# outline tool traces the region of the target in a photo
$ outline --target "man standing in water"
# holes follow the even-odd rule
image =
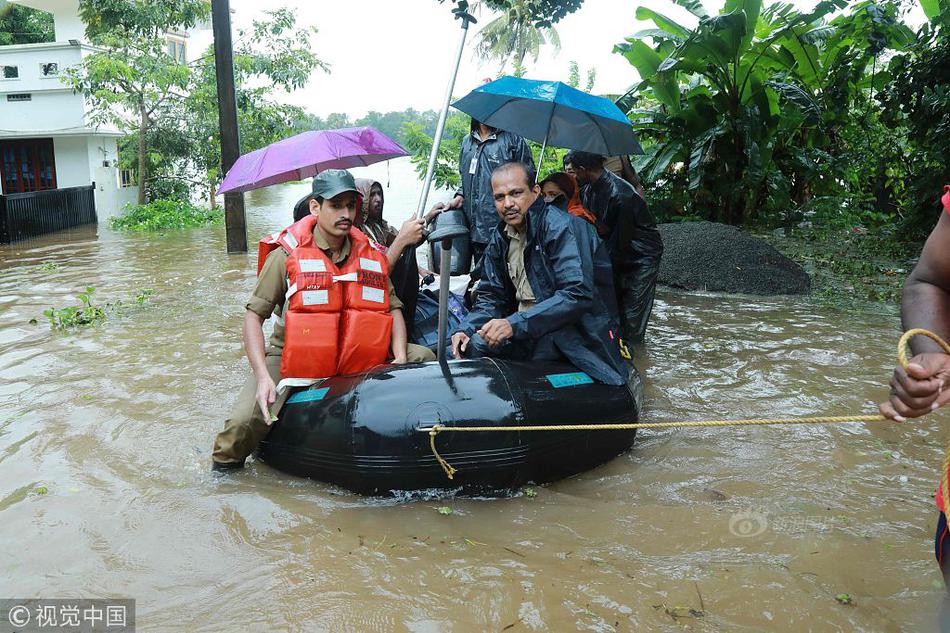
[[[950,185],[942,198],[944,210],[924,247],[919,261],[905,283],[902,304],[902,325],[904,329],[925,328],[937,334],[946,340],[950,340]],[[946,354],[930,339],[918,336],[911,340],[910,345],[914,354],[906,371],[900,366],[895,369],[890,383],[891,389],[889,400],[879,406],[883,415],[898,421],[927,414],[950,402],[950,355]],[[941,484],[936,495],[936,504],[940,512],[935,539],[935,554],[946,583],[950,588],[950,536]],[[950,609],[945,605],[942,621],[943,630],[950,630]]]
[[[513,133],[495,129],[473,119],[471,123],[471,132],[462,140],[459,162],[461,185],[452,201],[447,204],[440,203],[434,206],[433,210],[462,208],[469,225],[473,263],[473,278],[478,277],[479,263],[498,221],[493,198],[491,179],[493,171],[503,163],[516,162],[526,164],[533,172],[534,162],[530,148],[523,138]]]
[[[600,382],[619,386],[627,381],[629,368],[622,358],[616,333],[618,323],[609,273],[609,259],[603,244],[585,221],[545,203],[531,168],[521,163],[507,163],[496,168],[491,178],[497,219],[483,258],[483,278],[477,289],[474,308],[451,336],[452,353],[457,358],[486,356],[516,360],[565,360]]]
[[[586,152],[572,152],[570,160],[577,180],[581,187],[581,202],[605,228],[604,236],[613,266],[614,281],[624,340],[629,343],[643,342],[654,300],[656,281],[663,249],[663,243],[654,218],[643,200],[630,184],[604,168],[604,157]]]
[[[308,215],[284,231],[264,263],[246,309],[242,331],[245,350],[253,372],[241,390],[223,431],[215,439],[212,457],[214,471],[243,468],[245,460],[270,430],[272,405],[280,406],[275,385],[281,377],[313,378],[353,372],[338,369],[337,361],[342,357],[377,355],[381,363],[389,352],[392,363],[420,362],[436,359],[429,349],[407,343],[407,334],[399,300],[389,279],[385,257],[372,248],[364,234],[352,228],[360,199],[353,177],[344,170],[327,170],[314,177]],[[380,338],[364,336],[359,321],[372,323],[376,330],[389,323],[385,313],[391,317],[391,335]],[[268,346],[265,350],[262,324],[273,312],[279,316]],[[332,328],[321,327],[327,317],[340,325]],[[375,303],[357,304],[359,297]],[[331,284],[326,284],[327,275],[335,275]],[[292,318],[301,325],[292,327]],[[337,354],[325,353],[334,348]],[[348,323],[355,324],[348,332]]]

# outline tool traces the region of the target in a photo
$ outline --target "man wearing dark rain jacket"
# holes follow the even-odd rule
[[[492,229],[482,263],[483,276],[477,290],[474,308],[451,336],[452,352],[456,358],[487,356],[517,360],[566,360],[599,382],[619,386],[627,381],[629,369],[621,355],[617,333],[618,322],[606,249],[588,223],[544,202],[531,167],[518,163],[507,163],[496,168],[491,181],[497,215],[503,220]]]
[[[631,185],[605,168],[603,156],[582,152],[572,152],[570,160],[581,188],[581,203],[606,227],[604,236],[613,266],[614,281],[624,340],[631,343],[642,343],[652,309],[663,244],[653,216],[642,199]]]
[[[513,133],[495,129],[472,119],[471,133],[462,140],[459,163],[461,184],[453,200],[446,205],[441,203],[434,206],[433,210],[448,208],[455,209],[462,208],[469,226],[473,261],[476,270],[498,220],[493,199],[491,182],[492,172],[500,165],[510,162],[521,162],[534,170],[534,161],[529,147],[523,138]],[[472,277],[478,277],[477,271]]]

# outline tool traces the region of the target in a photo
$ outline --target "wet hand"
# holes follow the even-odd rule
[[[467,348],[470,338],[469,336],[462,332],[457,332],[451,336],[451,340],[453,356],[457,359],[461,359],[464,352]]]
[[[889,400],[881,404],[879,408],[882,415],[898,421],[903,421],[907,418],[920,417],[950,402],[950,355],[939,353],[925,353],[913,357],[906,372],[902,367],[897,367],[890,382],[891,390]]]
[[[505,319],[492,319],[483,325],[478,333],[486,342],[490,347],[494,347],[502,343],[513,335],[513,331],[510,323]]]
[[[269,375],[258,379],[256,393],[256,399],[262,413],[266,424],[271,425],[273,421],[270,411],[270,407],[276,400],[276,385]]]
[[[396,239],[407,245],[415,245],[422,241],[425,224],[424,220],[412,218],[404,222],[396,238]]]

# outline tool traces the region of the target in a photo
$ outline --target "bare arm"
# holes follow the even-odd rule
[[[395,309],[390,312],[393,318],[392,337],[392,347],[393,363],[400,364],[406,363],[407,359],[407,349],[408,337],[405,323],[401,309]]]
[[[902,323],[905,330],[913,328],[925,328],[938,334],[945,339],[950,338],[950,214],[942,213],[940,219],[925,244],[919,261],[906,282],[902,302]],[[924,337],[917,337],[910,343],[914,354],[942,351],[933,341]]]
[[[402,226],[386,253],[387,260],[390,270],[394,267],[400,256],[406,248],[414,247],[422,241],[423,231],[425,225],[425,221],[421,219],[409,218]]]
[[[276,387],[268,371],[265,360],[264,339],[262,326],[264,320],[256,313],[251,310],[246,310],[242,330],[245,351],[257,382],[256,399],[263,415],[265,422],[269,424],[271,420],[269,406],[276,401]]]
[[[905,329],[925,328],[946,339],[950,333],[950,215],[941,212],[941,217],[925,244],[920,260],[905,284],[902,305],[902,324]],[[908,417],[919,417],[950,402],[950,358],[934,342],[924,337],[916,337],[910,342],[913,355],[907,370],[900,366],[895,368],[890,384],[891,389],[888,401],[879,405],[882,415],[898,420]]]

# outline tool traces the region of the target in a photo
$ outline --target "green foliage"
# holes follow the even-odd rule
[[[104,37],[108,39],[119,37],[131,40],[161,37],[166,31],[191,29],[200,21],[207,19],[210,13],[210,4],[202,0],[164,0],[160,2],[146,2],[135,0],[80,0],[79,13],[86,26],[87,36],[94,42]]]
[[[150,302],[150,298],[154,295],[154,290],[150,288],[144,288],[139,290],[134,294],[133,299],[139,306],[143,306]]]
[[[890,0],[856,2],[845,12],[831,17],[846,6],[845,0],[820,1],[812,11],[801,12],[782,2],[762,8],[761,0],[729,0],[719,14],[711,17],[695,0],[676,1],[700,19],[692,30],[645,6],[637,9],[637,18],[652,20],[656,28],[635,34],[614,49],[625,56],[640,74],[639,94],[629,113],[647,151],[636,165],[649,189],[651,201],[674,215],[693,216],[735,224],[760,223],[790,227],[801,220],[833,211],[837,199],[838,216],[875,221],[884,219],[867,208],[872,199],[864,185],[881,182],[887,171],[880,148],[862,140],[882,131],[871,110],[873,93],[889,79],[880,69],[879,59],[913,42],[913,32],[898,19],[899,5]],[[876,163],[868,174],[857,156]]]
[[[471,118],[463,113],[453,110],[447,117],[445,128],[437,157],[433,180],[437,187],[446,187],[453,188],[460,186],[460,179],[458,163],[461,151],[462,140],[471,132]],[[420,177],[425,176],[432,147],[434,129],[428,133],[420,123],[407,122],[403,127],[404,146],[409,153]]]
[[[100,306],[93,303],[92,296],[95,291],[94,287],[90,286],[77,296],[80,302],[80,306],[71,306],[63,308],[52,308],[45,310],[43,314],[47,317],[53,329],[65,330],[76,327],[96,324],[102,322],[106,317],[105,310]]]
[[[110,49],[87,56],[81,67],[68,74],[73,87],[87,96],[95,122],[112,122],[127,132],[119,159],[123,167],[135,167],[139,174],[139,204],[145,203],[147,187],[150,200],[164,197],[188,200],[190,190],[198,185],[210,195],[222,179],[213,50],[209,50],[192,64],[182,64],[165,53],[165,31],[188,28],[208,16],[208,4],[202,0],[172,0],[160,3],[125,0],[82,0],[80,11],[95,42]],[[328,69],[309,49],[314,29],[296,28],[294,15],[286,8],[264,11],[264,19],[255,20],[250,29],[239,31],[234,44],[234,66],[238,120],[243,152],[251,151],[290,135],[293,121],[303,116],[301,108],[278,103],[270,96],[276,87],[288,91],[302,87],[315,69]]]
[[[924,29],[916,42],[904,53],[893,58],[887,69],[893,79],[881,95],[883,109],[881,118],[887,129],[883,134],[887,139],[883,146],[895,154],[895,164],[903,168],[895,174],[901,179],[890,184],[887,192],[905,208],[905,227],[910,234],[921,235],[928,233],[940,212],[939,200],[943,185],[950,183],[950,66],[950,31]],[[895,138],[902,140],[897,144],[893,143]]]
[[[295,122],[305,115],[300,107],[278,103],[273,95],[276,89],[288,92],[303,86],[315,70],[327,71],[328,67],[311,52],[311,39],[316,31],[312,28],[296,28],[293,14],[286,7],[263,12],[265,19],[253,21],[251,29],[239,31],[234,44],[234,67],[236,100],[242,153],[246,153],[293,135]],[[211,195],[223,178],[221,171],[217,89],[213,52],[211,48],[195,64],[187,88],[188,97],[170,104],[159,131],[164,138],[158,146],[164,161],[158,172],[166,179],[184,179],[192,184],[200,184]]]
[[[0,0],[0,46],[49,42],[55,41],[53,15],[47,12],[20,5],[14,4]]]
[[[94,303],[92,297],[96,287],[90,286],[77,296],[81,305],[62,308],[50,308],[44,311],[52,329],[64,331],[80,327],[98,324],[106,320],[109,312],[124,312],[125,304],[120,300],[102,305]],[[131,299],[139,309],[150,304],[150,299],[154,294],[154,290],[150,288],[143,288],[136,291],[131,295]],[[31,323],[35,324],[36,320],[32,318]]]
[[[348,127],[358,127],[367,126],[374,127],[399,143],[405,146],[406,138],[403,127],[407,123],[417,123],[428,133],[432,134],[437,123],[438,113],[432,110],[420,112],[408,107],[406,110],[383,113],[371,111],[361,118],[351,121],[345,113],[333,113],[324,118],[310,114],[304,114],[294,122],[295,131],[336,129]]]
[[[489,9],[504,12],[520,6],[527,16],[533,26],[540,28],[547,28],[558,22],[564,17],[580,8],[585,0],[487,0],[471,2],[467,0],[450,0],[457,6],[455,10],[468,11],[482,4],[486,5]],[[439,0],[440,4],[446,0]]]
[[[126,209],[123,214],[110,220],[110,229],[122,231],[158,231],[220,224],[223,218],[223,213],[218,209],[204,209],[195,206],[186,201],[158,199],[144,205],[127,205]]]
[[[538,9],[537,0],[509,0],[501,15],[484,25],[477,33],[476,53],[483,60],[499,64],[499,73],[504,73],[506,67],[510,61],[515,76],[523,76],[525,71],[524,64],[526,56],[530,55],[532,61],[536,63],[542,46],[551,45],[555,54],[560,50],[560,39],[556,30],[551,26],[538,26],[534,18]]]

